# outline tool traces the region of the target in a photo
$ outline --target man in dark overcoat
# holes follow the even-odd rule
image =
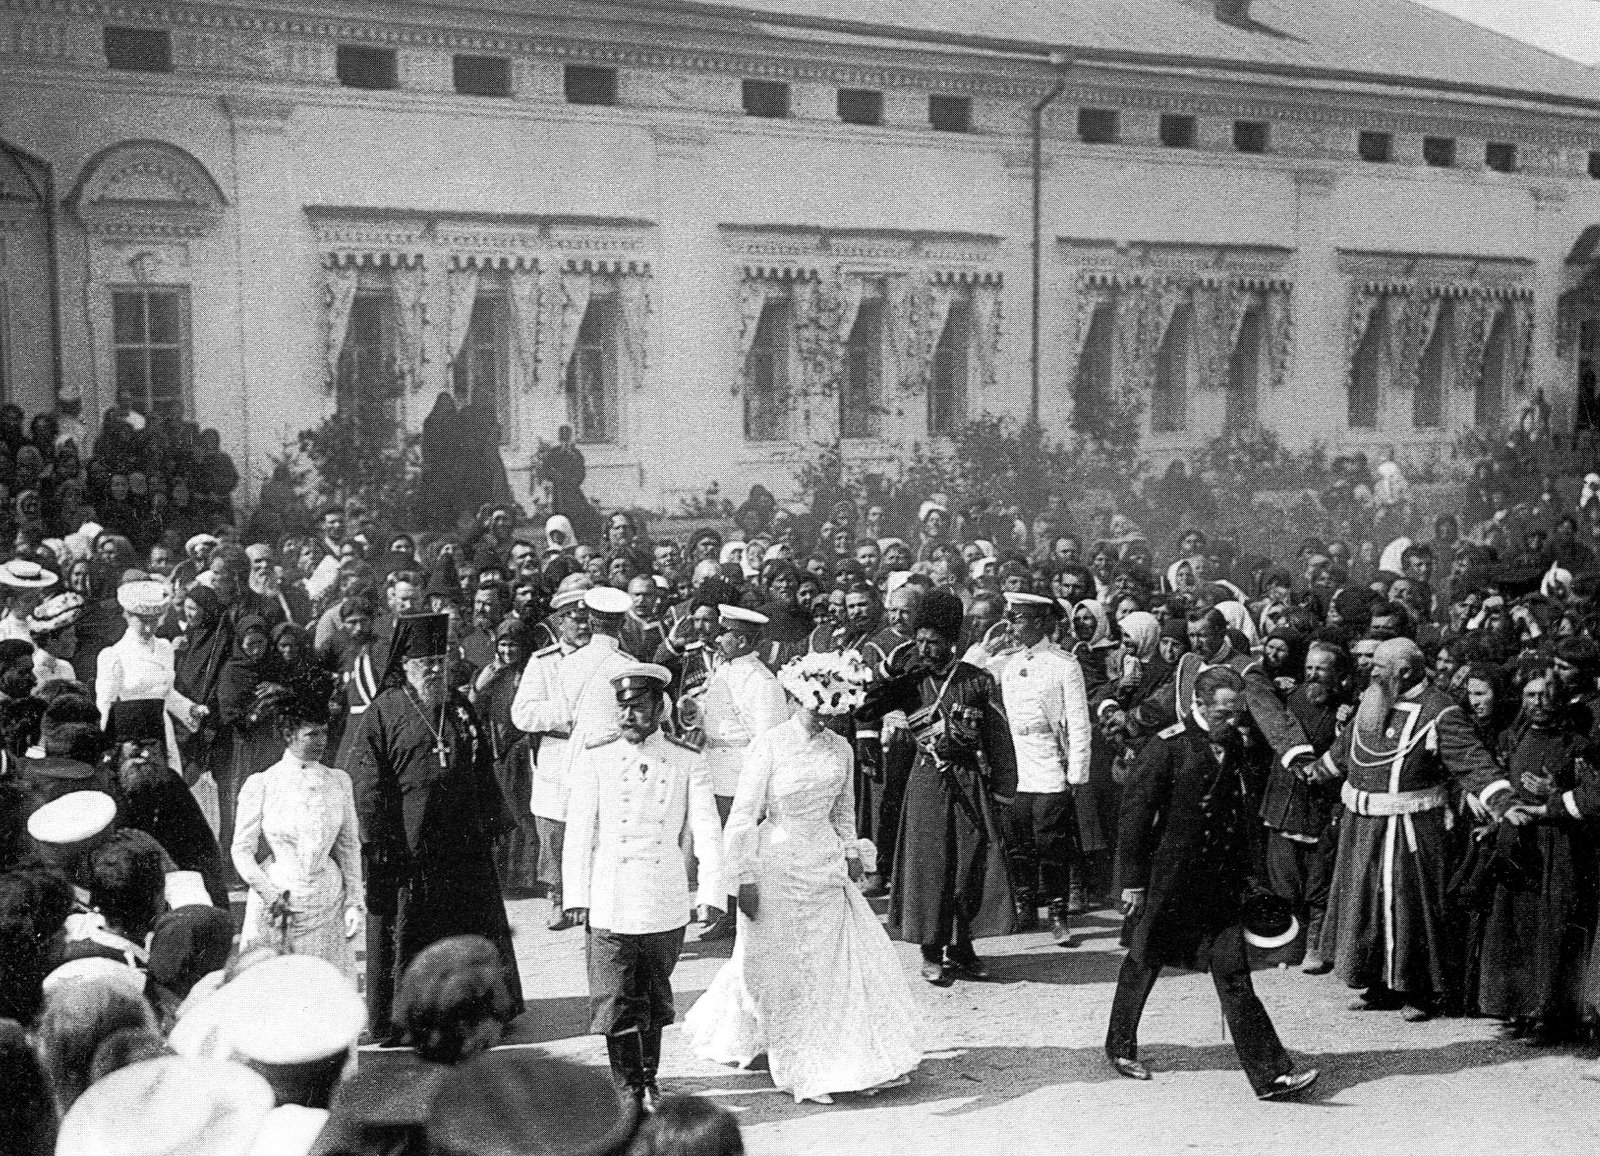
[[[492,744],[464,697],[450,689],[447,662],[449,616],[445,614],[401,615],[397,623],[383,688],[360,719],[349,765],[362,844],[367,894],[367,993],[370,1035],[381,1042],[390,1036],[392,1002],[398,981],[411,961],[427,946],[449,936],[482,935],[498,947],[515,1008],[522,1009],[522,997],[508,921],[492,856],[494,839],[514,828],[495,777]]]
[[[1124,794],[1118,853],[1127,923],[1123,939],[1129,950],[1118,977],[1106,1042],[1107,1056],[1118,1073],[1147,1081],[1151,1071],[1137,1060],[1137,1028],[1148,997],[1164,966],[1210,971],[1240,1061],[1258,1097],[1277,1100],[1303,1092],[1318,1078],[1316,1068],[1297,1073],[1253,987],[1241,919],[1241,896],[1250,872],[1250,848],[1255,819],[1250,782],[1253,770],[1242,736],[1247,720],[1244,678],[1224,665],[1201,670],[1194,683],[1195,707],[1188,722],[1169,726],[1146,745]]]

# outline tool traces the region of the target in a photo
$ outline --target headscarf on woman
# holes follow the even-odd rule
[[[189,622],[175,652],[175,689],[196,703],[210,707],[213,718],[218,717],[217,693],[223,667],[233,651],[233,636],[220,601],[211,589],[197,583],[183,597],[194,602],[202,612],[200,618]]]
[[[1119,624],[1129,654],[1144,664],[1158,657],[1158,644],[1161,633],[1161,624],[1154,614],[1144,611],[1135,611],[1123,617]]]
[[[1253,649],[1259,640],[1256,624],[1252,619],[1248,609],[1242,601],[1230,601],[1219,602],[1215,607],[1227,621],[1228,627],[1243,634]]]

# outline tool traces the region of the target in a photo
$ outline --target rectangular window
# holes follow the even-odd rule
[[[1239,120],[1233,123],[1233,142],[1235,150],[1242,153],[1263,154],[1269,152],[1270,142],[1270,127],[1267,122]]]
[[[951,304],[944,328],[935,348],[932,372],[928,389],[928,434],[947,436],[956,433],[966,422],[969,367],[970,309],[966,302],[958,301]]]
[[[1588,175],[1594,179],[1600,179],[1600,152],[1594,151],[1588,153]]]
[[[480,292],[473,305],[467,333],[461,350],[451,366],[453,392],[458,405],[476,404],[495,413],[500,431],[500,445],[509,442],[512,425],[509,382],[509,348],[506,299],[501,294]]]
[[[839,399],[839,424],[841,438],[870,438],[878,436],[881,405],[883,359],[883,301],[875,299],[861,301],[847,345]]]
[[[372,90],[393,90],[399,88],[397,58],[395,50],[353,45],[338,45],[336,52],[336,73],[340,84],[347,87]]]
[[[1097,144],[1113,144],[1119,141],[1119,113],[1115,110],[1092,108],[1079,108],[1078,113],[1078,136],[1082,142]]]
[[[1361,160],[1372,163],[1389,163],[1393,158],[1393,134],[1387,132],[1363,131],[1358,136],[1358,154]]]
[[[616,307],[614,298],[607,296],[591,297],[579,328],[577,343],[568,368],[566,384],[568,419],[580,444],[602,444],[618,442]]]
[[[860,89],[841,89],[837,91],[836,104],[838,117],[843,123],[871,126],[881,125],[883,118],[883,95],[880,91]]]
[[[744,112],[749,116],[778,119],[790,116],[790,87],[787,83],[746,79],[742,83],[742,100]]]
[[[744,365],[743,416],[745,439],[749,441],[782,441],[788,438],[791,315],[789,301],[781,299],[769,299],[763,307],[755,336]]]
[[[963,133],[971,131],[971,98],[942,95],[930,95],[929,100],[929,123],[935,131],[958,132]]]
[[[170,33],[164,30],[109,26],[103,29],[103,46],[107,67],[116,70],[166,73],[173,71]]]
[[[361,291],[353,301],[339,360],[336,390],[336,406],[339,413],[352,419],[356,427],[356,434],[363,444],[375,445],[389,442],[395,435],[398,426],[395,401],[397,394],[393,363],[394,333],[393,299],[387,291]]]
[[[1456,142],[1454,138],[1434,137],[1429,136],[1423,138],[1423,159],[1428,166],[1446,168],[1454,167],[1456,162]]]
[[[615,68],[600,66],[578,65],[566,65],[563,70],[564,96],[568,103],[584,105],[611,106],[617,104],[618,74]]]
[[[1485,147],[1485,165],[1491,170],[1504,173],[1514,173],[1517,169],[1517,147],[1514,143],[1490,142]]]
[[[1163,146],[1171,148],[1195,148],[1197,139],[1197,122],[1194,116],[1171,114],[1162,114],[1159,119],[1159,138]]]
[[[1152,393],[1150,409],[1152,433],[1184,431],[1187,423],[1187,399],[1191,361],[1191,333],[1193,310],[1185,304],[1174,313],[1157,355],[1157,370]]]
[[[112,290],[115,371],[118,396],[140,413],[181,420],[189,413],[190,346],[187,290],[183,288],[117,287]]]
[[[511,61],[504,57],[465,55],[454,55],[453,60],[453,79],[455,91],[463,95],[490,97],[508,97],[512,95],[512,76]]]

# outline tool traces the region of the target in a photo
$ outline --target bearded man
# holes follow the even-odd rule
[[[1310,770],[1317,782],[1344,779],[1337,860],[1320,951],[1332,955],[1338,976],[1351,987],[1367,989],[1351,1010],[1401,1010],[1408,1023],[1427,1020],[1440,1000],[1459,990],[1462,980],[1444,893],[1451,874],[1452,781],[1473,794],[1499,819],[1517,798],[1457,703],[1427,682],[1425,656],[1412,640],[1397,637],[1379,643],[1374,652],[1371,678],[1351,726]]]

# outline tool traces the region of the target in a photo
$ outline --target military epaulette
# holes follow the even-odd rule
[[[621,738],[621,731],[612,731],[605,733],[590,740],[586,744],[585,749],[595,749],[604,746]]]
[[[662,733],[668,743],[681,748],[698,754],[702,752],[703,746],[703,740],[697,741],[669,734]]]
[[[539,650],[535,651],[532,657],[541,658],[560,653],[561,649],[560,643],[558,642]]]
[[[1175,723],[1159,732],[1157,737],[1164,739],[1169,739],[1176,738],[1184,732],[1185,728],[1185,724],[1181,721]]]

